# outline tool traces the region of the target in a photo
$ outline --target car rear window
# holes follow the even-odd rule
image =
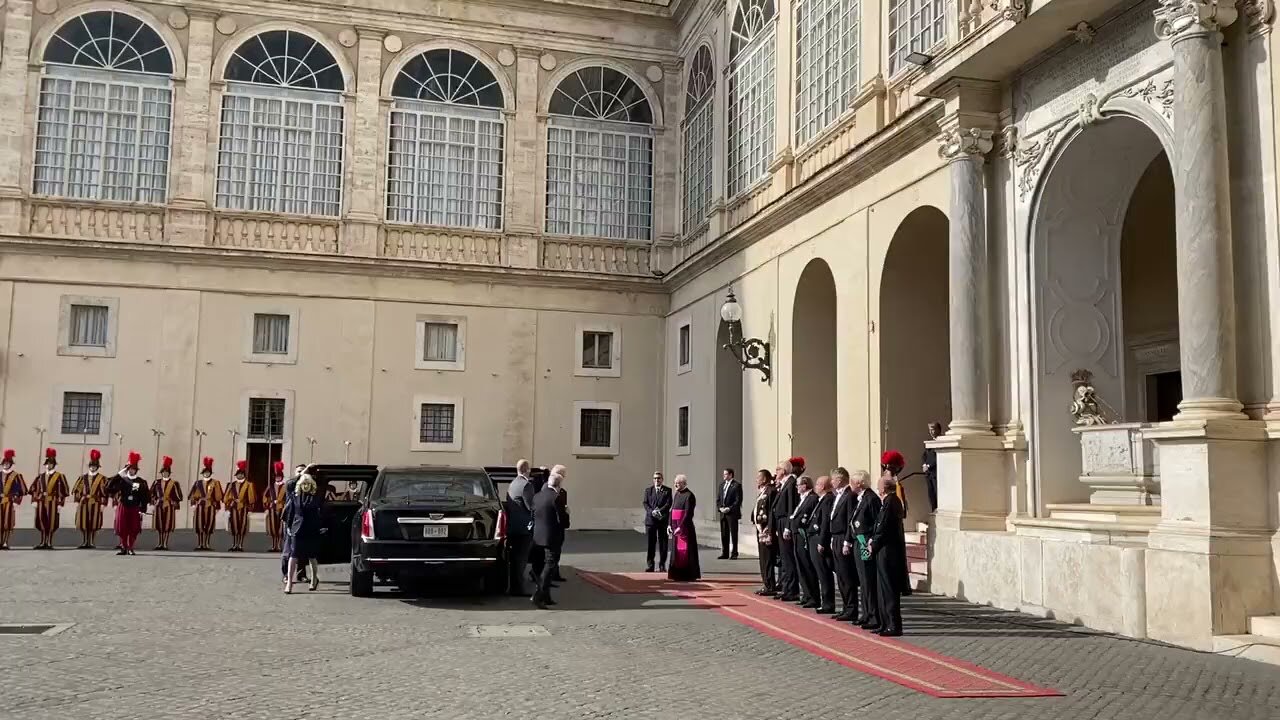
[[[491,481],[486,475],[477,473],[451,473],[412,471],[391,471],[383,473],[378,496],[387,499],[425,499],[455,497],[479,497],[492,498],[496,497]]]

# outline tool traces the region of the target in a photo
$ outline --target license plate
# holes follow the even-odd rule
[[[449,529],[447,525],[423,525],[423,538],[447,538],[449,533]]]

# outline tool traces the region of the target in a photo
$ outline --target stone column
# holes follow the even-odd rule
[[[508,168],[504,200],[506,205],[504,262],[511,267],[537,267],[539,259],[538,228],[538,202],[543,196],[538,187],[539,167],[539,90],[541,50],[529,47],[516,47],[514,115],[507,118],[512,125],[508,135],[510,139],[506,153]]]
[[[957,125],[944,131],[940,139],[940,156],[948,162],[951,181],[949,237],[950,339],[950,359],[952,418],[948,435],[991,435],[987,360],[987,282],[985,237],[987,228],[984,174],[985,156],[993,147],[993,131]]]
[[[386,160],[385,153],[381,151],[382,139],[386,134],[386,125],[382,120],[381,94],[383,41],[386,33],[376,29],[357,27],[357,55],[354,112],[348,126],[351,165],[349,177],[349,203],[340,252],[344,254],[371,257],[379,254],[378,233],[382,217],[381,177]]]
[[[1237,398],[1236,334],[1230,203],[1225,87],[1220,30],[1237,19],[1234,0],[1215,2],[1200,0],[1163,0],[1155,14],[1157,35],[1171,43],[1174,57],[1174,149],[1172,161],[1175,179],[1179,329],[1183,399],[1179,406],[1179,419],[1218,418],[1243,418],[1241,402]]]
[[[28,93],[29,55],[32,20],[32,3],[28,0],[8,0],[4,7],[3,47],[0,51],[0,96],[6,99],[0,106],[0,232],[13,234],[21,231],[22,198],[25,194],[23,184],[23,158],[30,146],[30,141],[25,132],[26,124],[25,117]]]
[[[175,122],[173,159],[177,166],[173,176],[176,180],[167,226],[168,243],[184,245],[202,245],[206,242],[211,202],[210,181],[217,169],[209,167],[210,147],[210,133],[216,131],[211,114],[211,75],[216,14],[200,10],[190,10],[189,19],[186,74],[183,84],[176,89],[180,96],[175,104]]]

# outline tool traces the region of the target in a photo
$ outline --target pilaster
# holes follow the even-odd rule
[[[189,19],[186,74],[174,119],[180,124],[173,136],[177,142],[173,155],[177,170],[172,174],[176,183],[166,225],[167,242],[180,245],[202,245],[206,242],[210,217],[210,130],[213,125],[211,121],[211,77],[216,13],[193,9],[188,12]]]
[[[348,217],[356,222],[375,223],[382,218],[380,189],[385,153],[380,152],[381,139],[386,135],[381,106],[382,59],[384,32],[376,29],[357,28],[358,34],[354,115],[348,131],[351,138],[351,165],[348,195]]]
[[[535,233],[539,231],[537,221],[538,200],[542,195],[537,186],[539,148],[540,144],[538,111],[540,66],[539,61],[542,51],[536,48],[516,47],[516,90],[514,122],[509,133],[510,142],[506,154],[509,170],[504,200],[507,207],[507,229],[509,233]]]
[[[0,94],[5,100],[0,106],[0,232],[13,234],[20,231],[24,190],[23,172],[23,158],[29,143],[25,133],[26,124],[27,86],[32,20],[32,4],[30,0],[8,0],[4,7],[3,47],[0,51]]]
[[[654,219],[652,232],[655,243],[664,242],[669,246],[680,233],[680,213],[683,206],[680,182],[681,148],[680,117],[681,99],[684,89],[683,61],[662,63],[663,78],[662,95],[662,107],[663,127],[654,131],[655,158],[660,158],[660,162],[654,169],[653,208]]]
[[[777,5],[777,15],[775,41],[775,101],[774,106],[775,158],[790,157],[793,132],[794,80],[795,37],[794,9],[796,0],[778,0]]]

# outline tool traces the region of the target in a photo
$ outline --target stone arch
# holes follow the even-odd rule
[[[540,90],[538,109],[539,113],[548,113],[553,93],[567,77],[578,70],[591,67],[602,66],[615,70],[627,76],[640,88],[649,104],[653,120],[651,127],[659,129],[664,126],[665,113],[658,94],[648,80],[626,64],[606,57],[588,57],[575,60],[558,67],[550,76]],[[681,81],[678,77],[675,81]]]
[[[30,54],[31,62],[42,66],[46,47],[55,32],[71,19],[95,11],[113,11],[131,16],[146,24],[163,39],[171,55],[173,64],[173,79],[180,80],[186,77],[186,61],[185,52],[179,37],[169,25],[145,10],[133,4],[111,0],[99,0],[89,3],[67,7],[60,10],[52,16],[33,34]]]
[[[833,274],[827,261],[816,257],[806,265],[798,280],[792,309],[791,340],[786,351],[791,360],[791,454],[805,457],[810,475],[816,478],[838,464],[837,311],[837,292]]]
[[[356,87],[354,70],[344,48],[323,32],[315,28],[289,21],[266,21],[245,27],[226,39],[216,53],[211,70],[211,78],[216,82],[221,82],[233,54],[247,40],[262,33],[277,30],[286,30],[303,34],[319,43],[333,56],[343,77],[343,96],[354,96]]]
[[[383,98],[391,97],[392,87],[397,76],[408,62],[425,52],[440,49],[450,49],[467,53],[487,67],[497,81],[503,95],[503,109],[507,112],[515,112],[515,92],[505,68],[486,52],[477,46],[461,40],[440,38],[421,42],[402,50],[388,66],[384,73],[380,91]]]
[[[879,348],[880,439],[882,450],[897,449],[907,458],[907,474],[920,470],[924,444],[930,437],[926,426],[931,422],[941,423],[944,430],[951,418],[949,332],[949,220],[937,207],[926,205],[911,210],[899,223],[887,248],[879,283],[879,319],[877,325]],[[928,517],[932,509],[924,476],[917,476],[904,481],[909,507],[908,527]]]
[[[715,359],[715,471],[712,476],[718,480],[720,471],[725,467],[734,467],[745,488],[753,487],[753,469],[744,467],[744,396],[743,387],[744,371],[735,356],[723,347],[730,341],[728,323],[717,322],[718,328],[712,349]],[[755,377],[755,371],[750,371],[748,375]]]
[[[1143,103],[1117,101],[1104,106],[1104,116],[1093,124],[1072,126],[1051,154],[1032,200],[1028,234],[1031,322],[1031,411],[1029,423],[1035,511],[1043,514],[1046,505],[1087,501],[1090,490],[1080,482],[1081,444],[1071,431],[1072,372],[1082,369],[1090,371],[1099,396],[1120,419],[1144,419],[1132,403],[1132,338],[1126,333],[1123,288],[1125,227],[1139,184],[1162,157],[1168,159],[1168,126],[1156,121]],[[1172,213],[1172,176],[1167,176],[1167,212]],[[1174,273],[1173,312],[1176,339],[1176,277]],[[1175,252],[1171,235],[1161,251]],[[1164,230],[1173,233],[1171,219]]]

